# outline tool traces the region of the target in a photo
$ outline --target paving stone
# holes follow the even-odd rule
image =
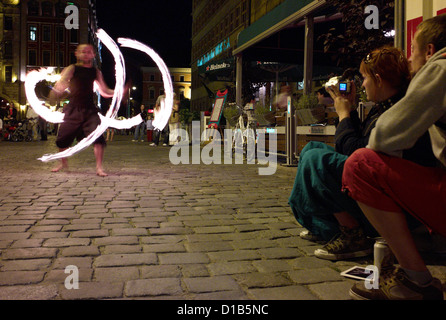
[[[319,268],[315,269],[311,268],[312,269],[298,270],[293,270],[289,272],[289,276],[291,280],[298,284],[305,284],[318,283],[322,282],[339,281],[343,279],[338,272],[330,268]]]
[[[212,262],[213,261],[226,261],[247,260],[251,260],[260,259],[260,255],[257,251],[253,250],[237,250],[233,251],[210,252],[208,254]]]
[[[252,299],[259,300],[319,300],[317,296],[312,293],[309,289],[303,286],[285,286],[281,287],[266,288],[256,289],[252,289],[248,290],[248,297],[252,297]]]
[[[0,288],[0,300],[52,300],[58,298],[58,289],[56,285],[49,285],[45,286],[41,285],[32,285],[28,286],[1,287]]]
[[[189,292],[197,293],[210,292],[223,291],[234,290],[238,290],[240,289],[237,283],[234,279],[229,276],[215,276],[213,277],[208,277],[186,278],[183,280],[187,287]]]
[[[162,264],[193,264],[208,263],[209,259],[206,254],[200,253],[162,253],[158,255],[158,257],[161,265]]]
[[[95,246],[78,246],[74,247],[62,248],[59,255],[68,257],[71,256],[96,256],[100,255],[99,247]]]
[[[38,283],[42,281],[45,274],[45,272],[41,271],[2,271],[0,274],[0,287],[5,285],[10,286],[14,285],[33,284]]]
[[[244,273],[256,272],[257,269],[253,266],[251,262],[245,261],[233,261],[229,262],[222,262],[212,263],[207,265],[211,275],[228,275]]]
[[[138,244],[139,242],[137,237],[135,236],[108,236],[110,237],[106,237],[98,238],[94,239],[94,243],[99,246],[108,245],[112,245],[119,244],[117,245],[128,244]]]
[[[138,279],[140,274],[138,267],[110,267],[108,268],[96,268],[94,272],[94,277],[95,281],[111,282],[115,282],[133,280]]]
[[[1,267],[2,271],[20,271],[33,270],[37,271],[42,270],[50,266],[53,260],[49,259],[32,259],[30,260],[9,260],[2,262],[2,266]]]
[[[90,239],[86,238],[68,238],[56,239],[52,238],[54,239],[50,239],[46,240],[43,244],[43,247],[62,247],[81,246],[86,246],[90,244]]]
[[[2,259],[7,260],[27,259],[46,258],[51,258],[55,257],[57,253],[57,249],[53,248],[25,248],[21,249],[8,249],[2,252]]]
[[[79,282],[79,289],[67,289],[63,286],[59,286],[59,292],[62,298],[67,300],[84,299],[102,299],[123,298],[123,292],[124,284],[119,282],[115,283],[111,283],[107,281],[108,282]]]
[[[282,275],[278,273],[262,273],[253,271],[255,272],[232,275],[241,286],[249,288],[260,288],[277,287],[291,285],[294,283]]]
[[[96,258],[94,263],[96,267],[114,267],[120,266],[143,265],[148,265],[157,263],[157,258],[155,254],[149,253],[131,253],[127,254],[110,254],[102,255]]]
[[[347,282],[332,282],[324,283],[309,285],[308,287],[315,295],[319,297],[319,299],[326,300],[353,300],[349,295],[349,291],[353,285],[351,282]]]
[[[135,280],[127,281],[125,288],[126,296],[130,297],[149,296],[175,295],[180,295],[183,291],[181,285],[180,280],[176,278],[163,278],[159,279],[147,279]]]

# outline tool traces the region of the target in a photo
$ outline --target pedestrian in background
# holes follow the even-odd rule
[[[135,114],[135,116],[139,114],[140,114],[143,121],[136,126],[134,134],[134,139],[131,141],[138,142],[140,138],[141,142],[144,142],[144,138],[146,129],[147,111],[146,112],[145,107],[143,104],[140,106],[140,110]]]

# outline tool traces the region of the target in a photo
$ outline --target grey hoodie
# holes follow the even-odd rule
[[[368,148],[394,156],[402,157],[403,150],[411,148],[419,138],[429,129],[434,155],[442,164],[446,169],[446,48],[443,48],[427,61],[427,62],[417,73],[411,82],[405,97],[384,113],[379,118],[369,140]]]

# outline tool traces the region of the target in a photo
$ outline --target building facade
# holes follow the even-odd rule
[[[234,59],[231,51],[236,47],[239,33],[260,17],[280,4],[284,0],[225,0],[221,1],[203,0],[193,0],[192,14],[193,18],[192,27],[192,51],[191,55],[192,83],[191,109],[195,111],[208,111],[212,106],[213,101],[211,93],[219,90],[228,86],[232,86],[235,80],[234,69]],[[215,77],[206,77],[205,74],[216,70],[223,71],[223,76]]]
[[[164,85],[161,72],[157,67],[142,67],[143,80],[142,101],[146,108],[153,109],[155,105],[157,98],[164,93]],[[173,90],[180,99],[191,99],[191,68],[168,68],[172,79]]]
[[[26,105],[26,97],[24,91],[24,83],[26,75],[30,70],[37,69],[41,67],[53,67],[56,73],[60,73],[64,67],[76,62],[75,53],[76,47],[81,43],[90,43],[98,49],[98,42],[96,37],[97,23],[95,9],[95,0],[77,0],[73,1],[51,0],[1,0],[0,5],[0,42],[2,46],[0,61],[1,78],[0,85],[0,97],[4,103],[13,103],[16,108]],[[70,22],[78,22],[77,26],[65,23],[72,13],[74,18]],[[75,6],[78,10],[65,12],[68,6]]]

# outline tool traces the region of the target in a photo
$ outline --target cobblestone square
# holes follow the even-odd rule
[[[341,277],[339,273],[354,265],[369,265],[373,259],[331,262],[318,259],[312,254],[321,244],[303,240],[298,235],[304,229],[295,222],[288,201],[297,168],[278,165],[276,173],[270,176],[259,176],[258,165],[214,164],[173,165],[169,160],[169,147],[150,147],[147,142],[131,142],[131,136],[116,135],[106,148],[104,167],[109,176],[102,178],[95,175],[95,163],[92,147],[69,159],[70,172],[50,173],[54,163],[42,163],[36,159],[43,155],[56,152],[53,135],[46,141],[22,143],[0,142],[0,158],[3,165],[0,174],[0,299],[153,299],[328,300],[350,300],[348,290],[355,281]],[[445,259],[436,257],[428,266],[435,276],[446,282]],[[70,265],[78,268],[79,289],[67,289],[65,282],[71,275],[64,270]]]

